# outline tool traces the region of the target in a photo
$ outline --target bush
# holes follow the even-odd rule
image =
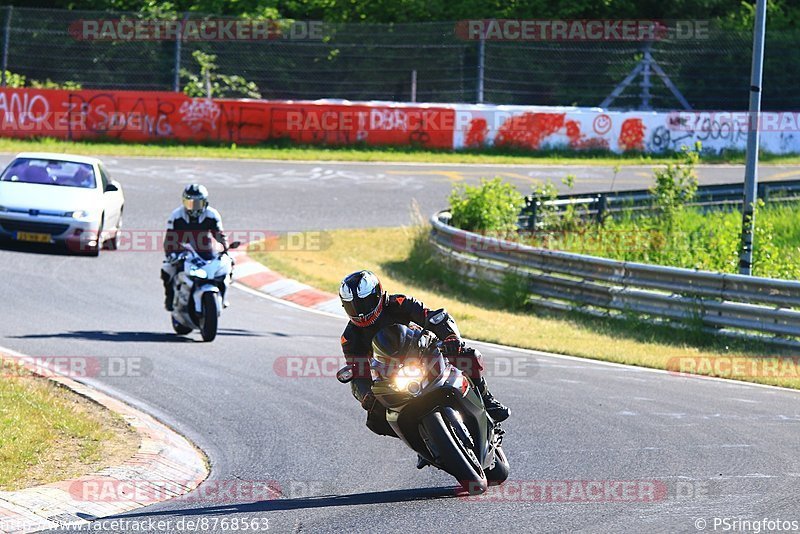
[[[6,87],[11,88],[22,88],[29,87],[37,89],[51,89],[80,90],[82,84],[72,81],[56,82],[48,78],[43,81],[33,79],[29,80],[24,75],[5,70]]]
[[[259,99],[261,95],[256,84],[238,75],[230,75],[218,73],[217,56],[213,54],[208,54],[196,49],[192,54],[200,68],[200,73],[196,74],[185,69],[181,69],[181,77],[188,79],[183,90],[184,94],[194,98],[204,97],[209,98],[220,98],[241,97]]]
[[[525,203],[524,197],[513,184],[503,182],[501,178],[497,177],[492,180],[482,179],[480,186],[460,185],[449,195],[449,203],[453,226],[469,231],[496,232],[508,233],[516,231],[519,214]]]
[[[691,202],[695,195],[698,183],[694,168],[699,160],[701,146],[698,142],[693,150],[682,146],[682,162],[674,164],[668,164],[663,168],[654,170],[655,184],[651,190],[657,215],[656,220],[666,232],[671,232],[678,216],[683,210],[686,203]]]

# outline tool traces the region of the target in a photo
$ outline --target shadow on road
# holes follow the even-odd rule
[[[240,513],[249,513],[346,506],[351,506],[375,504],[383,504],[449,498],[457,497],[456,487],[432,487],[428,488],[395,490],[344,495],[329,495],[298,498],[266,500],[249,503],[233,504],[195,508],[173,509],[169,510],[110,516],[102,519],[127,519],[141,517],[206,515]],[[90,516],[85,519],[95,519]],[[174,503],[181,500],[177,499]]]
[[[5,239],[0,239],[0,250],[15,252],[46,255],[83,257],[76,254],[71,254],[67,247],[61,244],[49,244],[29,243],[16,241]]]
[[[51,334],[32,334],[13,336],[8,337],[19,339],[73,339],[97,341],[124,342],[194,342],[200,340],[189,336],[181,336],[168,332],[119,331],[97,330],[82,330]],[[284,336],[280,333],[264,332],[255,332],[238,329],[220,329],[217,336],[234,337],[249,337]]]

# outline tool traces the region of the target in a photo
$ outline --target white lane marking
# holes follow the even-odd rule
[[[785,387],[739,381],[722,378],[699,375],[676,376],[674,372],[659,369],[649,368],[572,356],[545,352],[529,349],[501,345],[489,342],[473,340],[464,340],[474,345],[480,345],[503,351],[517,352],[523,354],[545,358],[557,359],[584,364],[588,367],[602,366],[615,368],[622,371],[630,372],[655,373],[663,375],[669,375],[677,379],[690,380],[707,380],[725,384],[732,387],[757,388],[769,390],[773,392],[779,391],[788,392],[800,396],[800,390]],[[301,306],[292,302],[286,301],[236,283],[233,283],[234,287],[258,297],[300,310],[342,320],[341,316],[322,310]]]
[[[293,302],[284,300],[262,292],[258,290],[250,288],[239,283],[234,282],[233,287],[257,297],[261,298],[296,309],[336,319],[342,322],[342,317],[338,315],[322,310],[307,307],[299,305]]]
[[[269,272],[269,269],[258,263],[254,261],[253,262],[249,262],[238,264],[234,267],[234,279],[238,280],[247,276],[263,272]]]
[[[311,288],[304,284],[302,284],[292,279],[284,278],[261,287],[260,290],[271,295],[279,298],[285,296],[296,293],[302,290],[309,289]]]
[[[758,404],[761,402],[748,399],[744,399],[731,397],[728,397],[728,401],[729,400],[746,403],[754,404]]]

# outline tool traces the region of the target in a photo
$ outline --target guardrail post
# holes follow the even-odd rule
[[[602,225],[604,223],[606,210],[607,210],[607,197],[603,194],[598,194],[597,199],[598,205],[596,217],[597,223]]]
[[[530,204],[530,215],[528,221],[528,230],[535,231],[537,223],[538,213],[538,201],[535,199],[533,199]]]

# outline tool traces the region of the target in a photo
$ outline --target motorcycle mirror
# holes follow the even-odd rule
[[[227,248],[231,249],[235,249],[238,248],[241,244],[241,242],[239,241],[235,241]]]
[[[344,384],[349,382],[353,379],[354,375],[353,370],[353,365],[347,365],[339,370],[336,376],[338,381]]]

